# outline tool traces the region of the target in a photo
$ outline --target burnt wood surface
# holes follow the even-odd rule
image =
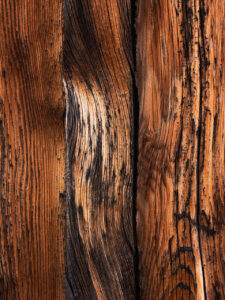
[[[0,7],[0,299],[14,300],[21,299],[64,299],[65,291],[65,266],[64,262],[65,224],[64,210],[65,202],[64,192],[65,188],[64,179],[65,167],[65,133],[63,117],[65,102],[63,92],[62,69],[62,4],[61,0],[48,1],[44,0],[0,0]]]
[[[135,289],[133,221],[133,153],[132,149],[133,131],[133,99],[132,72],[133,66],[131,32],[131,4],[130,0],[121,1],[65,0],[64,15],[64,71],[66,95],[67,168],[66,166],[67,199],[67,299],[135,299]]]
[[[225,90],[224,45],[225,0],[137,0],[136,44],[134,30],[134,0],[0,0],[0,299],[66,299],[70,300],[79,299],[130,299],[225,299],[225,208],[224,204],[225,166]],[[134,76],[135,64],[139,106],[135,104],[137,100]],[[138,178],[136,187],[136,163],[138,150]],[[133,55],[136,46],[136,63]],[[138,245],[138,258],[135,252]]]
[[[217,0],[188,0],[170,1],[138,0],[137,32],[137,81],[140,107],[139,132],[138,188],[137,203],[137,228],[139,255],[140,289],[141,299],[225,299],[225,218],[224,195],[225,172],[224,151],[225,147],[224,138],[224,110],[225,106],[224,83],[224,63],[225,53],[224,40],[225,2]]]

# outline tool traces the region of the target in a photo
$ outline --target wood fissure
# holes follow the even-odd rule
[[[204,32],[204,16],[205,12],[204,7],[204,0],[200,0],[199,11],[200,28],[199,55],[199,73],[200,81],[199,79],[200,88],[199,111],[199,120],[198,139],[198,143],[197,170],[197,218],[198,232],[199,248],[201,264],[203,281],[204,293],[204,299],[208,300],[207,299],[205,276],[203,261],[202,254],[201,240],[200,229],[201,224],[200,223],[200,200],[201,194],[200,190],[201,170],[201,164],[202,166],[201,157],[201,152],[202,130],[202,121],[203,99],[203,85],[204,77],[203,79],[204,73],[204,67],[207,67],[207,64],[205,55]]]
[[[133,95],[133,133],[131,130],[131,142],[132,140],[131,148],[133,151],[133,164],[132,168],[133,172],[133,226],[134,234],[133,232],[134,240],[134,268],[136,299],[138,300],[140,299],[139,276],[139,257],[137,240],[137,222],[136,218],[137,206],[137,189],[138,167],[138,151],[139,153],[138,144],[139,120],[139,110],[138,91],[136,81],[136,71],[137,73],[136,65],[137,67],[136,59],[136,55],[137,35],[135,23],[136,23],[136,19],[137,9],[136,4],[137,4],[136,0],[131,0],[131,29],[133,61],[133,68],[131,68],[132,81]]]

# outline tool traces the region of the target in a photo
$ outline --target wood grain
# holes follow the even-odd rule
[[[65,292],[64,263],[65,218],[64,214],[65,200],[64,194],[65,132],[63,119],[64,101],[62,75],[62,64],[60,60],[62,49],[62,0],[9,0],[1,0],[0,5],[0,164],[1,168],[0,175],[0,299],[64,299]]]
[[[131,74],[133,66],[131,38],[131,4],[129,0],[121,1],[65,0],[64,17],[65,15],[64,66],[65,85],[67,92],[67,113],[66,117],[67,145],[67,260],[68,267],[67,274],[67,299],[135,299],[133,221],[133,167],[133,124],[132,97],[133,91]]]
[[[137,35],[137,82],[139,93],[140,112],[139,117],[139,144],[137,214],[137,221],[141,299],[225,299],[224,283],[225,279],[225,237],[224,176],[225,172],[224,155],[224,116],[224,74],[225,66],[224,29],[225,5],[224,1],[193,0],[165,1],[144,0],[138,2]]]

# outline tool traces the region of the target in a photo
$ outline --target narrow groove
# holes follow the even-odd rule
[[[199,69],[200,81],[199,79],[200,89],[199,110],[199,120],[198,137],[197,158],[197,223],[198,233],[199,251],[201,264],[203,279],[204,296],[206,300],[207,300],[206,287],[205,280],[205,276],[203,263],[202,252],[201,244],[200,229],[200,181],[201,165],[200,161],[201,157],[201,147],[202,125],[202,117],[203,95],[203,82],[202,84],[203,76],[202,71],[203,65],[200,44],[199,45]],[[201,37],[203,44],[202,46],[204,46],[204,18],[202,14],[202,5],[204,10],[204,0],[200,0],[199,5],[200,3],[200,9],[199,13],[200,17],[200,27]]]
[[[197,222],[198,234],[199,250],[201,263],[203,278],[204,295],[206,300],[207,300],[206,292],[205,279],[204,269],[202,255],[201,243],[200,232],[200,165],[201,139],[201,135],[202,111],[202,74],[201,67],[202,63],[201,58],[201,54],[199,51],[200,55],[200,94],[199,113],[199,122],[198,137],[198,141],[197,160]]]
[[[133,137],[130,139],[134,141],[132,146],[133,148],[133,225],[134,247],[134,263],[135,281],[136,299],[138,300],[140,299],[139,278],[139,260],[137,240],[137,224],[136,220],[137,206],[137,183],[138,173],[137,169],[138,157],[138,142],[139,120],[139,112],[138,91],[135,78],[136,70],[136,53],[137,37],[135,25],[136,19],[136,0],[131,0],[131,23],[132,29],[131,27],[132,43],[133,63],[134,69],[130,71],[132,72],[133,100]]]

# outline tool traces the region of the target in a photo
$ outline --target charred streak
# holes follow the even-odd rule
[[[98,207],[101,203],[103,198],[102,193],[102,189],[104,185],[102,181],[102,163],[103,159],[102,154],[102,137],[101,130],[99,127],[99,131],[97,137],[97,144],[94,150],[94,156],[93,161],[91,165],[88,169],[86,175],[86,179],[88,175],[91,184],[93,197],[92,202],[94,207]],[[106,185],[106,190],[107,188],[107,183]],[[107,202],[107,199],[104,200]]]
[[[0,199],[1,203],[0,204],[1,214],[3,226],[3,237],[5,245],[7,245],[8,225],[6,208],[8,204],[7,201],[3,195],[4,187],[4,175],[5,169],[6,149],[6,143],[4,133],[3,121],[4,120],[0,119],[0,145],[1,149],[0,151],[1,155],[0,176]],[[4,287],[5,282],[4,281],[4,277],[3,275],[2,282],[2,286]],[[2,271],[0,274],[1,277],[2,273]],[[2,263],[0,259],[1,264],[2,266]],[[2,294],[3,292],[3,288],[2,289]],[[2,270],[3,272],[3,268],[1,268]],[[1,98],[0,101],[2,101]]]
[[[207,225],[204,225],[200,224],[193,219],[191,218],[190,213],[185,212],[187,211],[182,211],[184,212],[177,214],[179,213],[174,213],[174,217],[175,216],[177,221],[179,222],[181,220],[187,219],[191,225],[197,228],[197,229],[201,229],[202,231],[206,233],[207,236],[214,236],[216,234],[216,230],[212,228],[210,228],[210,224],[203,210],[201,213],[202,218],[204,216],[207,223]]]
[[[218,113],[216,113],[214,117],[213,130],[213,148],[214,146],[216,141],[217,131],[218,116]]]
[[[0,134],[1,150],[1,166],[0,181],[1,191],[3,191],[3,178],[5,162],[5,140],[4,136],[3,123],[2,119],[0,119]],[[3,196],[0,193],[1,197]]]
[[[174,264],[177,259],[180,255],[180,253],[188,253],[192,254],[193,262],[195,262],[193,251],[192,247],[182,247],[178,248],[176,252],[173,255],[172,250],[172,241],[174,237],[173,235],[169,240],[169,244],[170,262],[171,272],[171,276],[177,274],[177,273],[180,269],[185,270],[185,273],[188,273],[193,279],[196,288],[196,279],[190,267],[180,263],[176,266],[174,268]]]
[[[189,274],[190,276],[193,280],[195,287],[196,289],[197,287],[196,279],[192,271],[189,266],[183,264],[179,264],[181,265],[177,265],[179,266],[173,270],[172,269],[172,273],[171,271],[172,275],[176,275],[177,274],[179,270],[184,270],[185,272],[185,274]]]
[[[204,26],[205,18],[205,7],[204,0],[199,1],[200,6],[199,15],[200,19],[200,23],[201,45],[199,42],[199,71],[200,81],[199,79],[200,86],[199,109],[199,127],[197,133],[198,142],[197,149],[197,219],[198,237],[200,257],[203,277],[203,281],[204,295],[205,299],[207,300],[207,298],[205,276],[202,253],[201,239],[200,230],[201,232],[200,216],[201,186],[200,177],[201,179],[201,160],[202,154],[201,152],[205,150],[202,147],[202,134],[203,134],[202,130],[203,120],[202,121],[203,106],[204,94],[203,96],[204,82],[204,74],[207,68],[207,60],[205,50]]]
[[[177,214],[178,216],[179,206],[179,195],[178,191],[179,175],[180,171],[178,166],[179,164],[180,152],[181,154],[182,148],[183,130],[183,118],[181,115],[181,128],[178,142],[177,149],[175,153],[175,157],[174,161],[175,167],[175,186],[174,195],[176,206],[176,212],[175,216],[176,224],[176,240],[178,249],[180,248],[179,243],[179,239],[178,224],[179,220]],[[171,270],[172,268],[173,262],[172,255],[171,258]],[[179,264],[180,262],[180,253],[178,250]]]
[[[189,46],[192,45],[193,35],[193,12],[192,8],[188,5],[188,1],[182,1],[182,14],[183,18],[181,26],[181,30],[184,38],[183,41],[184,56],[186,60],[186,66],[185,70],[186,74],[186,81],[188,85],[189,91],[190,96],[192,96],[192,87],[191,68],[188,63],[192,50],[193,49]]]
[[[172,275],[172,267],[173,263],[172,254],[172,241],[174,237],[174,234],[169,240],[169,247],[170,261],[171,273]]]
[[[173,293],[177,291],[178,287],[179,288],[183,290],[188,290],[190,294],[191,296],[192,294],[193,299],[197,299],[196,298],[192,291],[190,287],[182,282],[179,282],[179,283],[175,285],[175,287],[171,290],[170,295],[171,297]]]

